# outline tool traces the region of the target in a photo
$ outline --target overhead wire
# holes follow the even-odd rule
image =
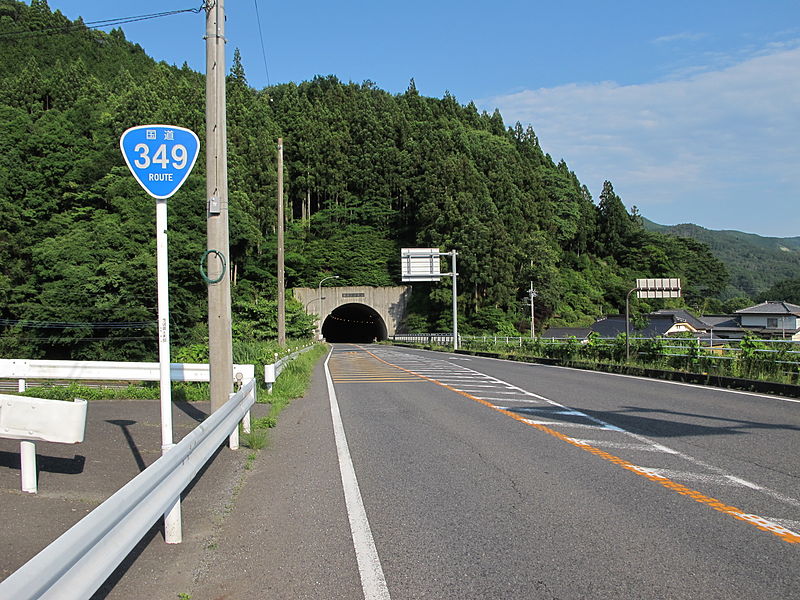
[[[141,321],[131,322],[70,322],[48,321],[17,320],[13,319],[0,319],[0,326],[16,326],[24,328],[57,329],[80,328],[107,329],[129,329],[136,328],[138,329],[157,325],[156,322]]]
[[[58,27],[54,27],[37,30],[19,31],[0,33],[0,39],[32,37],[47,35],[53,35],[83,29],[99,29],[147,20],[166,17],[184,13],[198,13],[205,10],[205,3],[198,8],[172,10],[163,12],[93,21],[74,23]]]
[[[122,341],[132,341],[153,340],[158,339],[158,335],[152,336],[128,337],[82,337],[78,338],[68,337],[64,337],[64,342],[75,343],[73,342],[94,341],[119,342]],[[59,339],[52,337],[27,337],[5,336],[0,336],[0,339],[12,339],[17,342],[40,341],[47,341],[53,343],[59,343]]]
[[[267,81],[267,86],[271,87],[267,58],[264,44],[262,27],[258,7],[258,0],[254,0],[255,10],[256,14],[259,33],[260,42]]]

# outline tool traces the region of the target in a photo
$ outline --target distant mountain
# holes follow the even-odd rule
[[[743,295],[754,299],[780,280],[800,278],[800,237],[780,238],[763,236],[731,230],[711,230],[692,224],[682,224],[671,226],[660,225],[644,218],[644,225],[646,229],[664,234],[695,239],[708,245],[714,255],[726,265],[730,274],[730,283],[723,296],[728,297]]]

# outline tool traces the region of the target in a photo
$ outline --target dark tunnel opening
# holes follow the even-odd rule
[[[325,320],[322,327],[322,335],[329,342],[335,342],[368,343],[376,340],[381,341],[387,339],[387,330],[384,320],[375,310],[365,304],[351,303],[340,306],[333,310]]]

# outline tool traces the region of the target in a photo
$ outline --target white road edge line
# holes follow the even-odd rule
[[[328,364],[333,352],[332,347],[324,364],[331,410],[332,420],[343,488],[350,526],[365,600],[390,600],[390,596],[363,502],[351,457]]]

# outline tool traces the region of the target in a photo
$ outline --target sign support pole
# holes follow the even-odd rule
[[[630,319],[629,315],[630,311],[629,307],[631,294],[639,289],[638,287],[632,289],[627,293],[626,298],[626,311],[625,316],[626,330],[626,334],[625,338],[626,342],[626,362],[629,362],[630,358]]]
[[[157,279],[159,350],[160,384],[160,394],[162,457],[174,446],[173,435],[171,391],[169,309],[168,278],[167,210],[167,200],[157,200],[156,205]],[[169,544],[181,543],[182,537],[180,495],[172,506],[164,515],[165,541]]]
[[[125,131],[120,138],[120,148],[126,163],[137,181],[149,195],[156,199],[156,243],[159,371],[161,427],[161,449],[162,457],[174,447],[173,434],[171,388],[168,250],[167,229],[167,199],[177,192],[186,180],[194,165],[199,151],[199,141],[195,133],[185,128],[168,125],[155,124],[132,127]],[[180,496],[178,495],[164,514],[165,541],[171,545],[182,542]]]
[[[458,350],[459,346],[458,337],[458,322],[457,299],[457,270],[456,263],[457,251],[453,250],[451,253],[452,259],[452,299],[453,321],[453,344],[454,350]]]

